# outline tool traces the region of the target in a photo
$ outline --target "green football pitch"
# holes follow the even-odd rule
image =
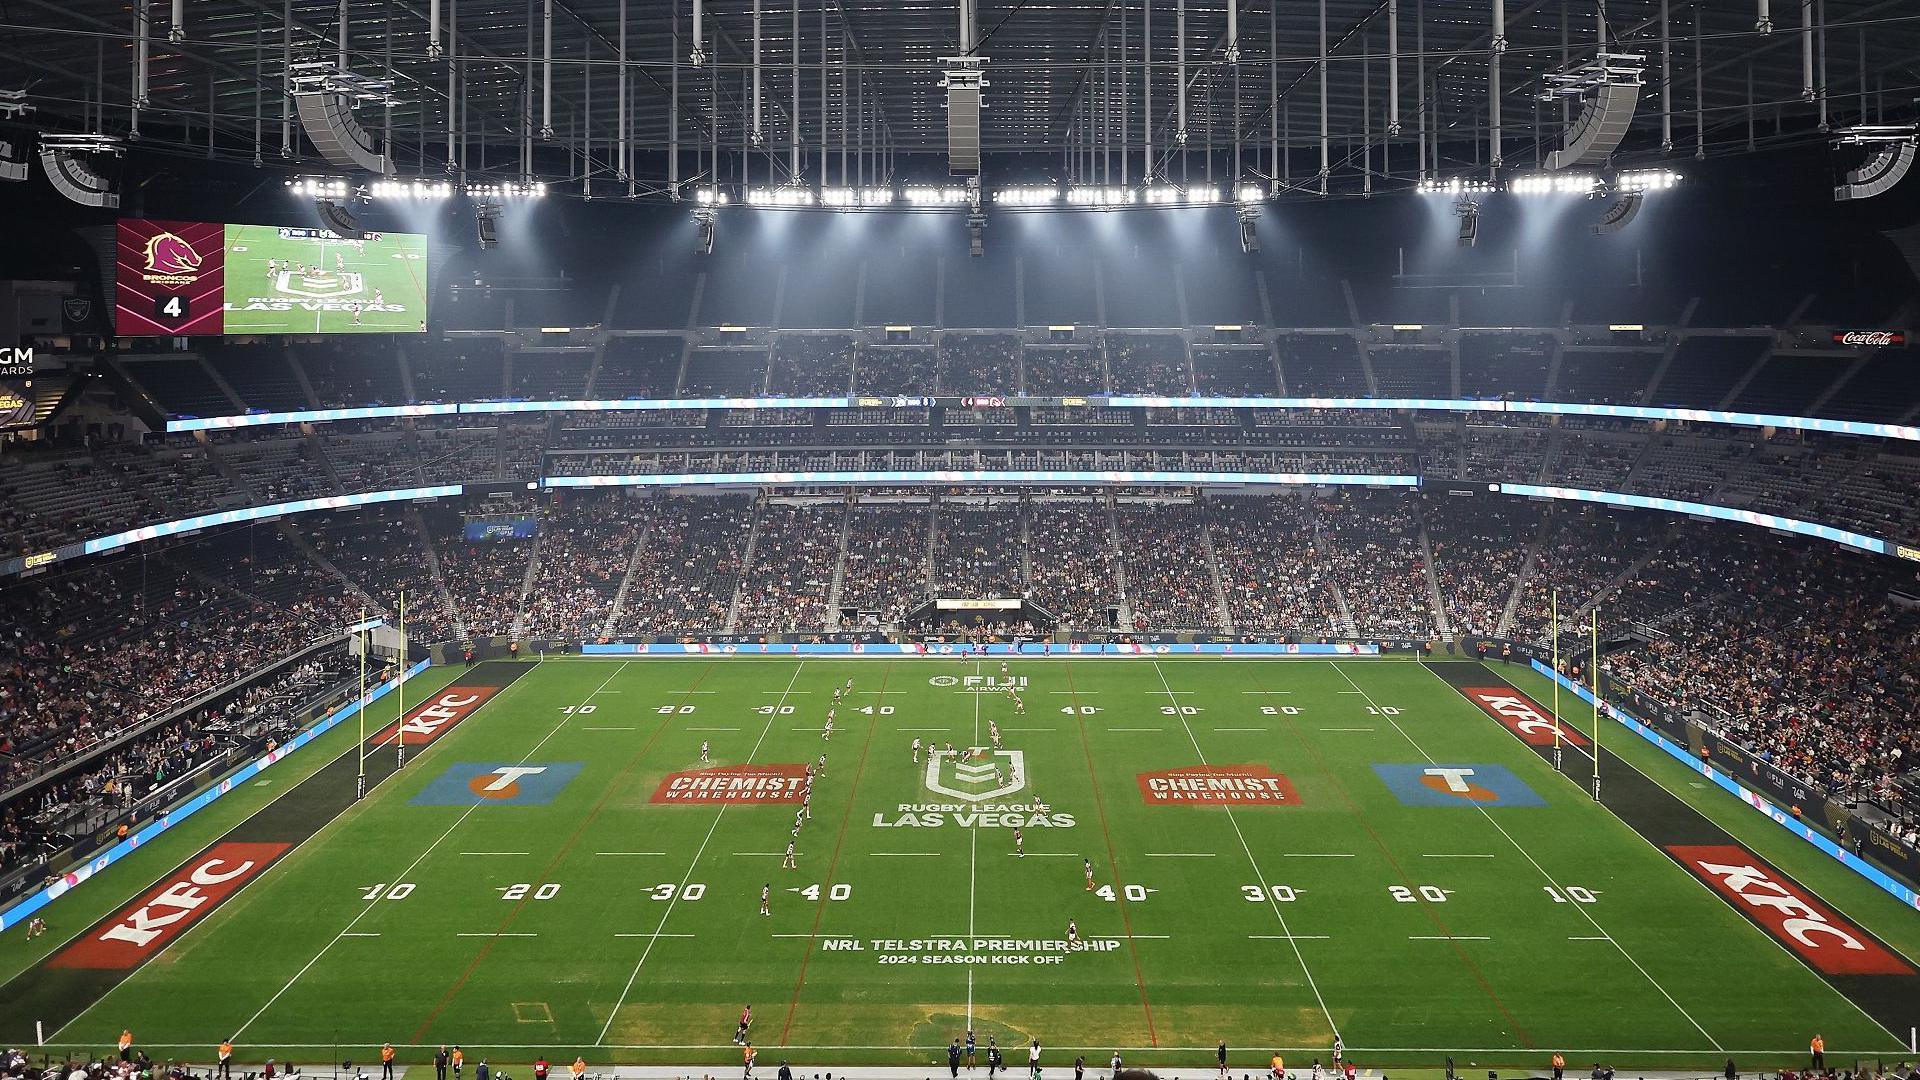
[[[199,1060],[230,1035],[246,1060],[365,1060],[384,1041],[415,1062],[445,1042],[500,1061],[738,1062],[731,1036],[746,1004],[763,1061],[944,1067],[944,1046],[969,1028],[1010,1048],[1040,1039],[1052,1065],[1119,1052],[1141,1065],[1206,1065],[1223,1039],[1244,1071],[1280,1051],[1292,1065],[1327,1057],[1336,1032],[1362,1066],[1539,1066],[1557,1049],[1571,1062],[1699,1068],[1801,1064],[1810,1034],[1824,1034],[1830,1061],[1902,1056],[1913,975],[1823,975],[1667,854],[1663,843],[1737,842],[1715,820],[1727,807],[1792,841],[1748,809],[1627,747],[1603,760],[1604,807],[1590,797],[1590,759],[1569,748],[1564,774],[1459,690],[1513,679],[1543,703],[1541,684],[1506,667],[1379,660],[1013,659],[1003,680],[999,660],[716,658],[555,660],[435,671],[409,687],[410,706],[442,684],[498,688],[394,774],[382,745],[371,796],[352,805],[353,735],[320,745],[280,791],[235,793],[245,812],[138,871],[119,867],[46,910],[53,931],[38,942],[1,941],[0,1039],[27,1039],[40,1019],[50,1046],[106,1048],[125,1027],[153,1054]],[[300,813],[312,817],[288,854],[148,956],[101,949],[99,937],[206,842],[258,841]],[[1815,868],[1798,876],[1837,916],[1906,944],[1919,919]],[[796,837],[796,774],[827,755]],[[821,730],[836,689],[852,680],[829,741]],[[1591,717],[1567,708],[1568,724],[1591,736]]]
[[[329,234],[284,236],[273,226],[227,225],[226,238],[224,331],[229,334],[276,334],[421,332],[427,319],[428,257],[424,235],[391,233],[358,244]],[[352,305],[361,306],[360,321],[355,323]],[[301,274],[301,265],[319,273]]]

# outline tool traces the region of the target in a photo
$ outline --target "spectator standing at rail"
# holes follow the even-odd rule
[[[1824,1038],[1817,1033],[1812,1036],[1810,1046],[1811,1068],[1817,1071],[1824,1071]],[[123,1060],[124,1058],[124,1042],[123,1044]]]
[[[476,1080],[489,1080],[490,1076],[490,1070],[488,1062],[484,1058],[478,1063],[475,1074]]]
[[[1556,1051],[1552,1056],[1551,1060],[1552,1072],[1552,1080],[1563,1080],[1563,1073],[1565,1065],[1565,1061],[1564,1057],[1561,1053]]]
[[[379,1053],[382,1071],[382,1080],[393,1080],[395,1051],[392,1045],[389,1041],[388,1043],[384,1043]]]
[[[118,1040],[118,1049],[120,1060],[128,1063],[131,1059],[131,1048],[133,1044],[133,1037],[129,1029],[124,1029]],[[1816,1036],[1816,1046],[1818,1046],[1818,1036]]]
[[[453,1072],[454,1080],[461,1080],[464,1064],[464,1053],[461,1047],[457,1043],[450,1054],[450,1062]]]
[[[1030,1044],[1029,1051],[1029,1067],[1030,1073],[1029,1080],[1040,1080],[1041,1073],[1040,1062],[1041,1049],[1038,1039],[1033,1039]]]
[[[585,1075],[587,1068],[586,1064],[582,1056],[577,1056],[575,1062],[569,1067],[572,1080],[581,1080]]]
[[[747,1080],[751,1080],[757,1052],[750,1041],[744,1044],[743,1055],[743,1064],[744,1068],[743,1077]]]
[[[962,1053],[958,1036],[951,1041],[948,1051],[950,1078],[958,1078]]]
[[[1221,1041],[1217,1048],[1217,1060],[1218,1070],[1222,1077],[1230,1076],[1228,1065],[1228,1050],[1225,1042]]]
[[[551,1066],[547,1059],[542,1054],[536,1061],[533,1066],[534,1070],[535,1080],[548,1080]]]
[[[231,1080],[231,1060],[233,1052],[233,1047],[230,1040],[223,1040],[218,1049],[217,1062],[218,1062],[217,1075],[224,1080]]]
[[[438,1049],[434,1057],[434,1064],[436,1080],[447,1080],[447,1073],[450,1060],[450,1056],[446,1047],[443,1043]]]

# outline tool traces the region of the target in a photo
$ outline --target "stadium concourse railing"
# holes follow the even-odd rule
[[[0,933],[21,923],[46,906],[136,850],[251,780],[382,698],[431,665],[431,660],[421,660],[372,688],[365,695],[338,708],[285,743],[253,759],[226,776],[58,876],[45,887],[0,910]]]
[[[1678,711],[1617,686],[1605,686],[1598,699],[1591,688],[1556,671],[1536,657],[1528,660],[1533,670],[1554,681],[1608,717],[1910,907],[1920,909],[1920,893],[1911,883],[1920,881],[1920,854],[1901,842],[1883,823],[1863,813],[1860,804],[1845,802],[1809,782],[1787,774],[1759,756],[1694,719],[1681,716]],[[1629,701],[1632,712],[1608,698]]]

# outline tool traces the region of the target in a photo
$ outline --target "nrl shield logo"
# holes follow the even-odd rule
[[[1024,752],[1017,750],[994,750],[984,747],[973,747],[958,751],[936,750],[928,754],[925,784],[930,791],[953,798],[973,802],[987,802],[1022,791],[1026,786]]]

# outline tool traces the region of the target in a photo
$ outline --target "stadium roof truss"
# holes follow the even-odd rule
[[[1559,147],[1592,148],[1585,129],[1607,119],[1620,165],[1823,141],[1826,128],[1912,120],[1911,57],[1920,54],[1920,12],[1905,0],[1830,0],[1781,6],[1779,20],[1763,20],[1768,0],[1286,0],[1005,0],[966,7],[975,49],[963,50],[961,0],[149,0],[16,0],[0,52],[24,81],[33,124],[47,130],[130,136],[244,162],[354,165],[390,154],[394,173],[517,176],[591,183],[595,195],[654,194],[709,182],[716,159],[725,182],[773,186],[793,182],[849,186],[945,170],[950,131],[944,71],[965,55],[989,60],[977,130],[986,171],[1010,182],[1046,179],[1129,185],[1147,179],[1273,182],[1272,190],[1339,194],[1407,187],[1420,175],[1485,175],[1492,162],[1538,170]],[[324,99],[352,139],[319,147],[303,132],[301,104],[287,78],[318,57],[382,92]],[[1557,79],[1609,56],[1639,56],[1645,76],[1626,112],[1556,91]]]

